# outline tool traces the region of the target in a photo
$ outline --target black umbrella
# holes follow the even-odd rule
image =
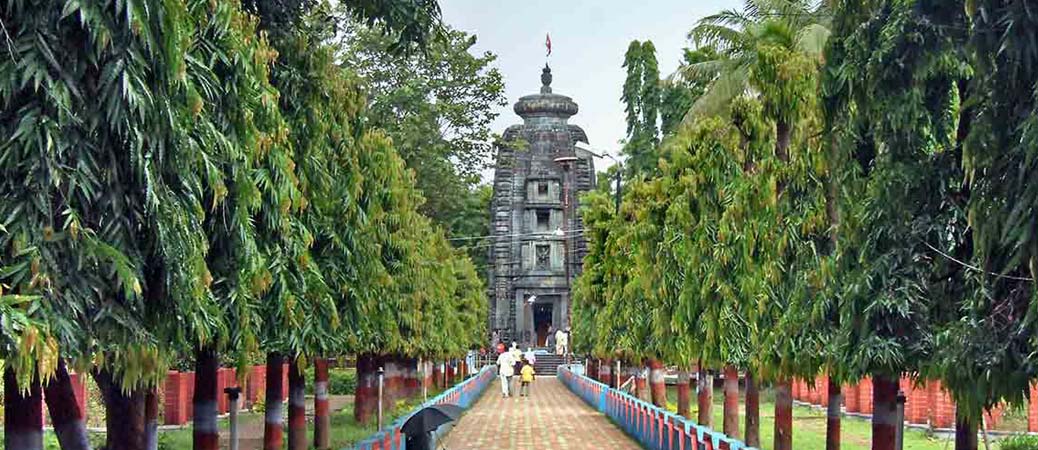
[[[459,406],[451,404],[436,404],[422,409],[410,417],[401,428],[401,432],[406,435],[406,447],[410,450],[424,450],[430,448],[432,443],[431,432],[443,425],[457,420],[461,415],[463,411]]]
[[[408,435],[419,435],[439,428],[441,425],[455,421],[460,417],[463,411],[459,406],[451,404],[437,404],[422,409],[410,417],[401,428],[401,432]]]

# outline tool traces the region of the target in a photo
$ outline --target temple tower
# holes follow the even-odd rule
[[[524,96],[514,105],[514,112],[523,119],[523,124],[508,126],[496,148],[496,160],[491,209],[491,235],[489,287],[490,306],[489,328],[498,332],[502,342],[516,341],[523,345],[544,346],[549,328],[567,327],[570,323],[570,292],[573,281],[579,273],[586,248],[577,202],[580,194],[593,188],[595,181],[592,155],[574,146],[578,142],[588,143],[585,132],[578,126],[568,123],[568,119],[578,112],[578,106],[570,97],[552,93],[550,68],[546,65],[542,72],[540,93]]]

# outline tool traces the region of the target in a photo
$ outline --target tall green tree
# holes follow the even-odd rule
[[[503,78],[495,65],[496,55],[489,52],[473,54],[477,36],[445,27],[441,39],[433,40],[423,51],[406,54],[393,53],[393,36],[386,36],[378,30],[357,25],[350,28],[341,40],[340,59],[359,76],[362,87],[369,96],[368,119],[370,124],[383,128],[393,140],[394,146],[416,175],[416,182],[425,199],[420,210],[455,236],[487,235],[489,230],[481,227],[469,211],[473,203],[482,201],[481,191],[477,186],[481,171],[486,168],[492,154],[490,126],[498,114],[496,110],[505,105]]]
[[[654,44],[650,41],[641,42],[634,40],[630,44],[625,55],[623,66],[627,73],[620,100],[625,104],[627,127],[627,140],[623,151],[629,157],[626,166],[629,176],[639,174],[651,174],[655,167],[658,154],[656,148],[659,143],[659,125],[661,106],[661,83]]]

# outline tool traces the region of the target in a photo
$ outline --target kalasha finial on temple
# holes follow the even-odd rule
[[[551,88],[552,76],[550,67],[546,64],[544,68],[543,68],[541,76],[542,86],[540,92],[543,93],[550,93],[552,92]]]

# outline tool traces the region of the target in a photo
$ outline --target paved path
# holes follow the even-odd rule
[[[448,450],[484,450],[488,449],[527,450],[557,449],[562,450],[642,449],[639,445],[628,437],[605,416],[582,401],[554,377],[542,377],[534,381],[531,397],[501,398],[499,381],[495,380],[475,406],[465,414],[440,446]]]

